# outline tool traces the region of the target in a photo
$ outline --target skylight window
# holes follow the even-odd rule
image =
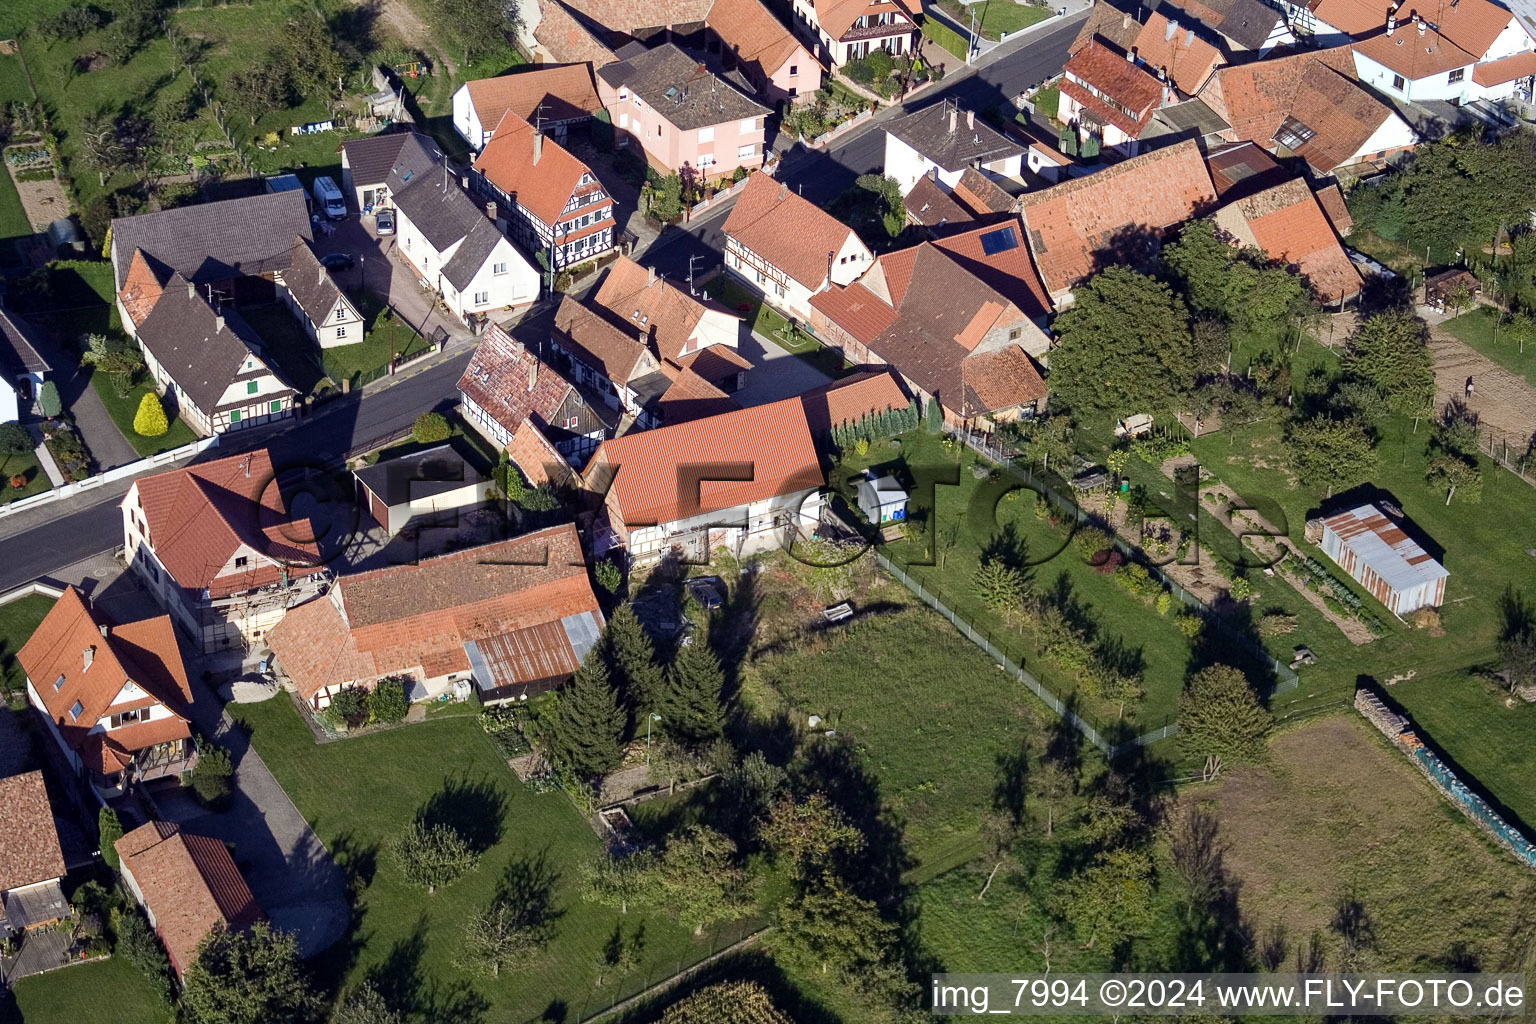
[[[77,700],[70,709],[70,716],[72,720],[78,720],[79,716],[83,713],[83,704]]]
[[[1017,236],[1012,227],[1006,227],[981,235],[979,240],[985,255],[991,255],[1015,249],[1019,244]]]
[[[1292,116],[1287,116],[1275,134],[1274,141],[1294,151],[1315,136],[1315,131],[1305,124]]]
[[[65,674],[60,674],[54,682],[53,687],[57,692],[61,688],[65,681]]]

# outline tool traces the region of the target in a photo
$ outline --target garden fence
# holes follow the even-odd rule
[[[873,117],[874,111],[866,107],[855,116],[841,123],[832,129],[805,143],[806,147],[813,150],[823,148],[835,139],[846,133],[856,126]]]
[[[1179,600],[1218,628],[1226,636],[1268,665],[1277,680],[1269,692],[1271,696],[1298,687],[1300,680],[1296,672],[1267,651],[1250,637],[1234,630],[1205,603],[1186,590],[1154,565],[1147,564],[1144,568]],[[1006,453],[989,445],[977,436],[946,426],[944,432],[956,438],[991,463],[1012,473],[1063,511],[1075,517],[1079,523],[1092,521],[1092,515],[1074,500],[1061,494],[1028,466],[1019,463]],[[1139,549],[1118,536],[1114,540],[1116,548],[1129,558]]]
[[[28,509],[69,498],[81,493],[99,488],[111,482],[130,478],[159,466],[163,466],[202,452],[218,444],[218,434],[166,451],[82,480],[65,484],[46,492],[17,500],[0,507],[0,519]]]
[[[1504,433],[1491,427],[1480,427],[1479,446],[1483,453],[1527,483],[1536,486],[1536,472],[1531,472],[1536,461],[1536,435],[1523,437]]]
[[[711,929],[708,950],[704,955],[691,958],[686,953],[667,963],[657,965],[642,975],[628,975],[614,979],[592,990],[580,1006],[572,1006],[577,1021],[586,1024],[644,1001],[708,968],[713,962],[753,942],[770,927],[765,920],[755,917],[716,925]]]

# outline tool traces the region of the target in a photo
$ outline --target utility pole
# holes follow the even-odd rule
[[[694,287],[694,274],[693,272],[694,262],[706,258],[701,255],[694,255],[689,257],[688,278],[690,295],[696,297],[697,293]]]

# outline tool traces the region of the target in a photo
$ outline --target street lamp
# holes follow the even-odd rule
[[[651,738],[652,722],[662,720],[661,716],[657,714],[652,713],[647,716],[647,746],[646,765],[650,766],[651,748]]]

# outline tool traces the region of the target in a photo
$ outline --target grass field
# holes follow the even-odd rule
[[[742,314],[754,332],[774,341],[799,358],[803,359],[822,372],[834,378],[853,372],[854,368],[847,364],[837,351],[827,348],[805,330],[791,327],[788,321],[753,292],[723,271],[722,274],[708,285],[709,293],[730,309],[740,311],[743,305],[749,307]]]
[[[169,1024],[173,1012],[151,988],[141,972],[120,957],[110,959],[73,966],[20,980],[14,987],[16,1010],[15,1024]],[[4,1004],[0,1001],[0,1024],[10,1024]]]
[[[396,317],[370,296],[360,311],[366,321],[372,324],[362,343],[325,349],[321,352],[325,374],[339,385],[344,380],[350,380],[355,387],[375,377],[389,365],[391,351],[398,357],[413,355],[426,350],[428,343],[405,321]]]
[[[30,595],[0,606],[0,688],[20,690],[24,688],[26,680],[25,673],[15,659],[15,654],[32,634],[53,605],[52,599],[42,595]]]
[[[1009,550],[1005,556],[1025,566],[1034,591],[1078,606],[1100,640],[1115,642],[1138,654],[1144,666],[1145,700],[1127,717],[1153,728],[1173,713],[1184,682],[1190,647],[1171,619],[1123,590],[1112,578],[1095,571],[1069,543],[1065,525],[1054,527],[1034,515],[1035,492],[1015,489],[1004,479],[978,479],[971,470],[977,459],[967,449],[962,456],[944,448],[933,434],[915,432],[904,436],[899,450],[881,442],[866,457],[846,456],[838,472],[855,476],[869,464],[879,472],[895,469],[903,480],[941,481],[929,491],[926,486],[913,487],[910,508],[917,515],[927,514],[937,502],[931,521],[942,526],[958,521],[963,524],[958,541],[941,566],[935,563],[928,536],[889,545],[885,552],[931,588],[941,591],[946,604],[993,635],[993,639],[1061,698],[1078,691],[1076,679],[1039,655],[1018,629],[1007,625],[976,593],[973,580],[985,550],[1001,546]],[[1117,720],[1118,708],[1080,693],[1084,709],[1103,723]]]
[[[986,39],[996,41],[1006,34],[1014,32],[1051,17],[1053,11],[1047,7],[1029,5],[1008,0],[982,0],[978,4],[967,6],[955,0],[944,0],[938,6],[959,23],[966,26],[970,26],[973,9],[977,20],[977,28]]]
[[[281,785],[343,867],[366,884],[352,937],[356,947],[343,942],[316,962],[324,981],[353,984],[371,976],[394,1003],[416,1008],[421,1019],[492,1022],[579,1019],[711,952],[711,941],[723,946],[738,933],[730,929],[698,938],[664,919],[646,918],[641,966],[627,979],[596,985],[598,953],[620,919],[618,913],[580,902],[575,893],[578,864],[598,854],[600,841],[562,793],[535,795],[518,783],[472,717],[456,717],[318,747],[287,698],[232,709],[253,731],[254,744]],[[456,966],[463,920],[490,900],[504,872],[525,867],[539,884],[553,890],[555,938],[522,969],[495,979],[474,977]],[[486,848],[475,871],[432,895],[408,886],[382,846],[432,799]],[[623,919],[626,930],[641,925],[638,913]]]
[[[967,47],[965,39],[947,25],[931,17],[924,17],[921,27],[921,31],[925,38],[932,42],[952,56],[963,63],[967,56]],[[929,53],[928,57],[931,63],[933,55]]]
[[[118,396],[107,374],[92,371],[90,382],[122,435],[140,456],[146,457],[191,443],[198,437],[179,416],[171,417],[168,432],[157,437],[147,437],[139,434],[132,426],[143,395],[151,389],[151,380],[146,372],[140,371],[139,380],[125,399]]]
[[[881,801],[904,824],[905,844],[917,871],[928,865],[948,866],[968,860],[979,850],[979,816],[990,807],[999,759],[1017,753],[1030,735],[1038,736],[1046,720],[1045,708],[1019,684],[1003,676],[997,665],[935,613],[919,606],[871,618],[781,655],[767,657],[756,664],[759,680],[743,692],[755,712],[771,713],[780,697],[798,712],[819,715],[857,747],[879,784]],[[910,600],[897,584],[887,584],[883,600]]]
[[[32,452],[24,455],[10,456],[0,456],[0,504],[4,504],[47,491],[52,487],[46,474]],[[8,481],[12,476],[22,476],[26,483],[19,489],[13,488]]]
[[[1493,361],[1536,385],[1536,339],[1526,339],[1524,345],[1508,336],[1498,337],[1496,333],[1500,311],[1491,307],[1481,306],[1444,323],[1445,330]]]
[[[1497,849],[1457,812],[1364,720],[1353,714],[1326,719],[1278,736],[1271,744],[1272,765],[1240,772],[1217,786],[1189,790],[1185,802],[1209,801],[1219,817],[1226,869],[1241,883],[1240,906],[1260,940],[1276,922],[1284,927],[1293,946],[1305,943],[1313,929],[1321,930],[1333,965],[1341,942],[1328,926],[1342,900],[1353,897],[1365,908],[1375,937],[1364,969],[1427,970],[1473,959],[1483,970],[1514,969],[1509,934],[1536,910],[1536,884],[1511,856]]]

